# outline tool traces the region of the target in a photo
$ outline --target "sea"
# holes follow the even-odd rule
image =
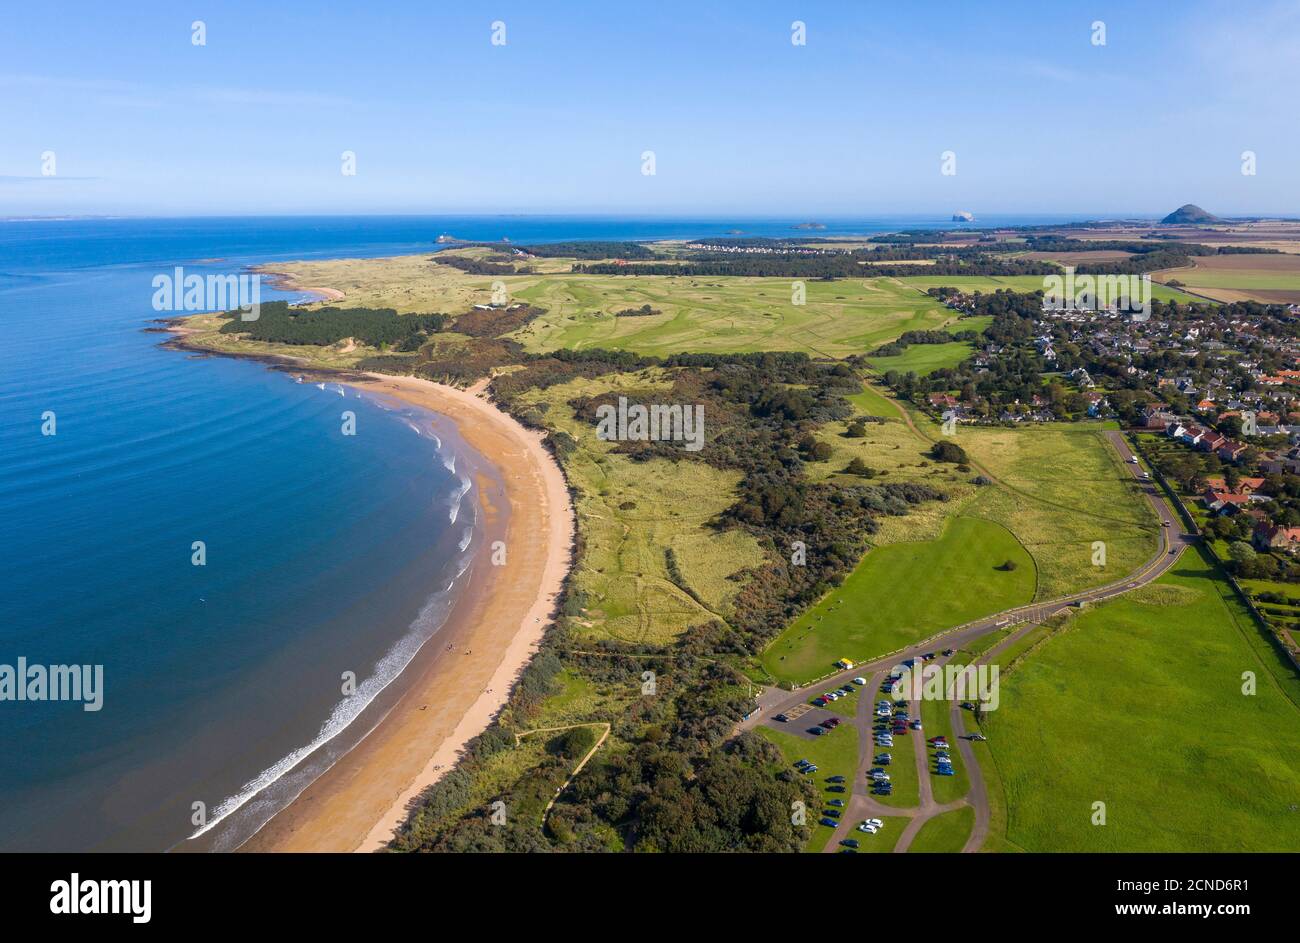
[[[480,461],[441,416],[248,361],[195,355],[161,346],[153,280],[181,266],[186,274],[239,274],[255,263],[326,258],[362,258],[437,251],[439,235],[514,243],[745,236],[853,236],[905,228],[954,228],[947,218],[900,217],[825,219],[820,230],[794,230],[802,220],[499,216],[113,218],[0,220],[0,667],[82,665],[103,670],[97,710],[86,701],[0,700],[0,851],[233,850],[373,728],[403,689],[403,670],[444,624],[482,547],[468,467]],[[983,226],[1063,223],[1067,216],[981,218]],[[263,286],[262,300],[311,298]]]

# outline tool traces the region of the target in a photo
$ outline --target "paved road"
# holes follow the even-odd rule
[[[740,724],[737,732],[750,729],[810,699],[814,689],[827,690],[849,683],[854,676],[868,676],[868,687],[860,691],[856,719],[859,741],[859,763],[851,785],[851,796],[840,826],[826,845],[825,852],[837,852],[839,840],[850,835],[855,823],[866,817],[905,816],[911,818],[894,850],[903,852],[928,818],[968,804],[976,811],[975,825],[963,851],[977,852],[988,835],[990,815],[986,787],[971,744],[965,738],[964,716],[958,703],[952,703],[950,720],[961,758],[966,764],[971,787],[965,798],[940,806],[933,801],[923,733],[915,747],[921,783],[920,802],[916,808],[902,809],[880,804],[867,791],[866,773],[875,754],[871,731],[874,702],[886,673],[907,658],[919,658],[922,653],[945,648],[957,649],[995,630],[1019,623],[1025,624],[972,663],[986,662],[1041,622],[1078,605],[1114,598],[1159,578],[1174,565],[1193,538],[1155,483],[1141,478],[1142,467],[1130,461],[1134,456],[1121,432],[1104,433],[1160,520],[1160,550],[1136,571],[1121,580],[1083,592],[1007,610],[946,631],[900,651],[836,673],[791,692],[768,687],[758,699],[760,709]],[[919,703],[911,704],[911,717],[920,717]]]

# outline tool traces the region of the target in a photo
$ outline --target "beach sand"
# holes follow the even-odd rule
[[[557,463],[542,444],[542,434],[527,429],[479,395],[485,382],[467,392],[415,378],[370,374],[371,379],[351,385],[437,412],[453,421],[463,439],[499,472],[505,490],[483,478],[476,482],[488,541],[447,624],[427,644],[407,690],[386,717],[363,740],[240,848],[244,851],[377,851],[386,845],[420,793],[449,770],[468,741],[484,730],[505,702],[513,682],[535,651],[555,605],[571,560],[574,517],[567,486]],[[488,549],[495,540],[505,540],[506,566],[491,566]]]

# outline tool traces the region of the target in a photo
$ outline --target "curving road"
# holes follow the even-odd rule
[[[910,819],[893,850],[904,853],[921,827],[934,816],[968,805],[975,809],[975,824],[962,852],[977,852],[988,837],[990,813],[985,782],[970,741],[965,739],[964,713],[955,700],[950,707],[950,723],[955,744],[968,773],[970,788],[963,798],[941,805],[933,801],[924,732],[917,739],[915,754],[920,787],[918,805],[907,809],[884,805],[870,796],[866,777],[876,751],[871,729],[875,701],[886,674],[903,660],[937,649],[958,648],[1009,624],[1024,624],[970,663],[986,663],[1046,619],[1083,604],[1111,599],[1158,579],[1175,564],[1194,537],[1153,481],[1141,479],[1142,467],[1132,462],[1135,456],[1120,431],[1104,433],[1162,523],[1160,549],[1136,571],[1121,580],[1083,592],[1010,609],[958,626],[904,649],[836,673],[791,692],[767,687],[758,698],[759,709],[739,725],[737,733],[765,723],[782,730],[782,724],[767,719],[805,703],[812,695],[812,689],[827,690],[849,683],[854,676],[868,677],[868,685],[860,691],[855,720],[859,742],[859,761],[852,780],[850,797],[840,825],[826,845],[825,852],[837,852],[839,841],[852,833],[856,823],[867,817],[906,816]],[[910,717],[920,717],[920,703],[910,704]],[[931,663],[942,665],[949,659],[940,658]]]

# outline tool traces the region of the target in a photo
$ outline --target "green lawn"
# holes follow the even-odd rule
[[[877,747],[872,740],[872,758],[882,752],[889,752],[891,756],[891,763],[883,768],[888,772],[891,778],[892,792],[890,796],[872,796],[879,804],[900,808],[913,808],[920,802],[919,785],[915,762],[915,750],[920,749],[923,738],[917,740],[916,731],[894,737],[894,746],[890,748]]]
[[[846,776],[846,786],[852,783],[857,763],[857,730],[850,724],[842,724],[826,735],[810,740],[765,726],[756,728],[759,735],[774,743],[782,752],[786,760],[786,768],[793,769],[793,764],[800,759],[806,759],[818,766],[819,770],[810,777],[818,788],[819,796],[822,801],[838,798],[848,802],[849,793],[835,794],[827,791],[827,779],[834,775]],[[813,852],[820,851],[833,834],[833,829],[818,824],[824,805],[816,805],[807,808],[807,821],[812,833],[806,851]]]
[[[744,352],[762,350],[796,350],[819,356],[843,357],[877,348],[910,330],[936,330],[958,321],[957,313],[891,278],[847,279],[825,282],[804,279],[805,303],[792,304],[792,278],[771,278],[684,276],[609,276],[552,274],[504,278],[512,297],[546,309],[546,313],[510,336],[530,350],[602,348],[629,350],[644,354],[665,355],[683,352]],[[616,317],[614,312],[647,304],[662,313],[644,317]]]
[[[1300,846],[1300,681],[1293,667],[1275,652],[1204,555],[1189,552],[1170,573],[1140,592],[1081,611],[1074,624],[1039,647],[1001,682],[1000,709],[985,715],[983,726],[1003,789],[992,795],[1006,821],[1005,840],[1030,851],[1293,851]],[[1253,697],[1242,693],[1242,674],[1254,671],[1259,686]],[[1106,803],[1106,825],[1092,825],[1094,802]]]
[[[860,847],[856,850],[861,854],[880,853],[891,853],[910,819],[905,816],[877,816],[884,823],[884,827],[874,835],[862,832],[856,830],[857,821],[854,829],[849,837],[857,839]]]
[[[796,620],[762,655],[763,664],[776,679],[802,682],[828,673],[839,658],[862,661],[893,651],[949,627],[1030,601],[1034,592],[1034,564],[1028,553],[1005,528],[980,518],[952,517],[938,540],[892,544],[869,551],[845,582]],[[998,569],[1009,560],[1016,565],[1012,570]]]
[[[942,734],[947,737],[951,746],[949,753],[952,759],[954,775],[950,777],[937,775],[933,750],[927,747],[927,762],[933,794],[936,801],[942,805],[966,795],[970,787],[966,765],[956,746],[949,715],[950,701],[940,701],[926,699],[921,701],[921,716],[924,730],[914,731],[908,736],[920,736],[921,742]]]
[[[882,373],[894,370],[905,373],[913,372],[920,376],[925,376],[937,370],[954,367],[971,356],[974,350],[974,345],[967,342],[953,342],[942,344],[911,344],[901,354],[890,356],[879,356],[868,358],[871,366]]]
[[[974,809],[968,806],[943,813],[927,821],[917,833],[908,849],[909,852],[924,853],[953,853],[960,852],[969,836],[974,824]]]

